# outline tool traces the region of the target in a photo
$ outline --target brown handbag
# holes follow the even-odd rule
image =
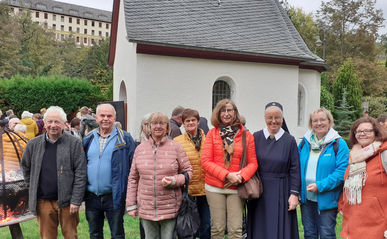
[[[263,188],[262,183],[257,170],[249,180],[242,183],[238,185],[238,194],[240,198],[248,200],[255,199],[259,198],[263,192]],[[245,130],[242,135],[242,141],[243,151],[241,160],[240,165],[240,169],[244,168],[247,164],[246,153],[246,130]]]

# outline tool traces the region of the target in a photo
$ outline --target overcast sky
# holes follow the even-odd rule
[[[58,0],[58,1],[70,3],[85,6],[111,11],[112,11],[113,0]],[[289,4],[293,6],[300,7],[307,13],[312,12],[315,14],[317,9],[319,9],[321,4],[321,0],[288,0]],[[384,16],[385,19],[387,18],[387,0],[376,0],[376,5],[377,9],[382,9]],[[385,20],[384,24],[384,28],[379,31],[382,35],[387,33],[387,21]]]

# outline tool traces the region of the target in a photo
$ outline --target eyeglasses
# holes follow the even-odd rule
[[[167,122],[151,122],[150,124],[153,126],[157,126],[158,125],[163,126],[167,125]]]
[[[266,117],[264,118],[268,121],[273,121],[273,118],[275,121],[279,121],[283,118],[278,116],[274,117],[270,116],[271,117]]]
[[[320,119],[312,120],[312,123],[315,124],[321,122],[319,123],[324,123],[329,120],[325,118]]]
[[[372,129],[364,129],[366,130],[362,130],[354,131],[354,134],[357,135],[363,134],[366,135],[370,135],[375,131]]]
[[[234,109],[221,109],[220,112],[223,113],[227,113],[225,112],[230,113],[234,112]]]

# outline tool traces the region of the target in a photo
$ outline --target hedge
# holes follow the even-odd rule
[[[81,106],[95,107],[98,102],[105,101],[106,97],[101,92],[100,88],[91,84],[90,82],[84,79],[72,78],[60,76],[51,76],[33,77],[15,76],[10,79],[0,79],[0,107],[4,112],[9,109],[13,109],[16,115],[20,115],[25,110],[32,112],[39,112],[40,108],[56,105],[62,107],[67,113],[74,112]]]

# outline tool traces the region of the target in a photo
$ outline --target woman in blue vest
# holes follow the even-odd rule
[[[336,238],[335,230],[338,202],[339,197],[342,190],[345,170],[348,164],[349,150],[346,143],[337,132],[332,128],[334,123],[332,115],[326,108],[320,108],[311,113],[309,121],[309,127],[311,129],[307,131],[298,147],[300,159],[301,177],[301,213],[305,239],[319,239]]]

